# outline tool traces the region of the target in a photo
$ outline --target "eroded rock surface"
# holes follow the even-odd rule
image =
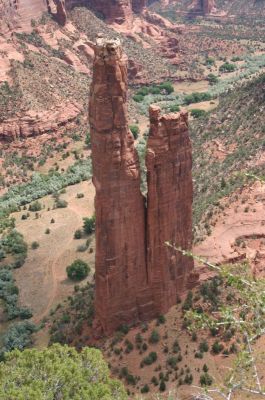
[[[160,117],[160,108],[150,107],[151,127],[147,155],[148,182],[147,221],[146,217],[145,200],[140,191],[140,168],[133,137],[128,127],[127,106],[127,57],[123,54],[119,40],[107,40],[99,38],[95,47],[95,55],[89,113],[91,132],[93,171],[93,180],[96,190],[95,204],[96,216],[96,297],[95,301],[96,319],[94,325],[96,334],[110,334],[122,324],[134,324],[141,320],[147,320],[165,311],[176,302],[176,295],[185,289],[195,277],[188,278],[193,266],[193,262],[165,246],[165,242],[169,241],[185,249],[190,249],[192,236],[191,227],[192,183],[191,176],[191,146],[188,134],[187,113],[175,114]]]
[[[147,257],[148,269],[156,308],[162,313],[166,312],[176,301],[177,294],[182,292],[186,288],[190,273],[193,268],[193,260],[184,256],[173,249],[165,245],[167,241],[182,249],[190,249],[192,245],[192,199],[193,195],[192,182],[192,151],[188,131],[188,112],[161,115],[160,107],[154,105],[150,107],[150,130],[148,139],[146,160],[148,189],[147,204]]]

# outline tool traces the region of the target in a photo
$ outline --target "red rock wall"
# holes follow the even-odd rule
[[[192,283],[189,274],[193,268],[193,262],[165,246],[165,242],[170,241],[185,249],[191,248],[192,228],[191,214],[192,198],[191,157],[191,146],[188,134],[187,113],[160,116],[160,109],[156,107],[150,108],[151,126],[147,152],[148,189],[147,210],[146,216],[145,202],[140,190],[140,168],[132,134],[128,127],[127,104],[127,59],[123,53],[119,41],[109,41],[99,38],[95,47],[95,55],[89,114],[91,130],[93,173],[93,180],[96,190],[95,204],[96,218],[96,290],[95,303],[96,319],[94,327],[96,334],[110,334],[123,323],[133,324],[141,320],[147,320],[167,311],[176,301],[176,295]]]
[[[185,112],[160,116],[160,107],[150,106],[150,130],[147,145],[147,152],[146,159],[148,188],[147,207],[147,264],[156,308],[162,313],[166,312],[176,301],[177,294],[182,292],[190,282],[190,273],[193,268],[193,260],[183,256],[164,244],[168,241],[183,249],[191,249],[192,241],[192,198],[193,194],[192,183],[192,151],[188,131],[188,114]]]
[[[110,333],[123,323],[135,323],[144,317],[153,313],[150,297],[146,291],[147,285],[147,277],[145,253],[145,216],[144,199],[140,191],[140,172],[138,156],[134,146],[133,136],[128,127],[127,106],[127,59],[122,52],[119,41],[107,41],[99,38],[95,50],[94,71],[90,97],[90,117],[93,171],[93,180],[96,190],[95,204],[96,216],[96,293],[95,306],[97,321],[95,328],[98,332]]]

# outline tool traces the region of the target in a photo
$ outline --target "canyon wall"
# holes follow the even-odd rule
[[[193,265],[192,261],[167,248],[164,242],[168,241],[189,250],[192,236],[191,227],[192,186],[191,175],[191,147],[188,134],[187,113],[160,116],[160,110],[155,107],[150,108],[151,126],[147,149],[148,188],[147,211],[144,198],[140,191],[140,169],[137,153],[135,149],[133,136],[128,127],[127,104],[127,57],[123,54],[119,40],[107,40],[99,38],[95,47],[95,56],[91,89],[89,113],[91,133],[93,172],[93,181],[96,191],[95,203],[96,223],[96,287],[95,306],[96,318],[93,329],[98,335],[111,333],[122,324],[134,324],[142,320],[147,320],[167,311],[169,307],[176,303],[176,296],[186,288]]]

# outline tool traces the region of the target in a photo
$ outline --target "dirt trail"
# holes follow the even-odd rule
[[[238,238],[246,236],[248,237],[255,236],[265,236],[265,186],[258,182],[250,188],[245,188],[237,201],[230,204],[228,208],[226,208],[222,216],[219,217],[216,224],[212,229],[212,234],[201,243],[195,246],[194,253],[203,257],[214,263],[218,263],[231,261],[235,261],[242,256],[243,252],[238,250],[235,243]],[[247,249],[243,251],[247,254],[247,253]]]
[[[83,182],[83,183],[69,187],[66,194],[60,196],[68,201],[68,207],[64,209],[58,209],[47,211],[48,207],[52,208],[53,200],[49,195],[40,201],[46,206],[46,210],[40,212],[40,218],[34,220],[34,215],[27,220],[21,220],[21,213],[16,213],[17,221],[17,228],[24,236],[29,246],[33,241],[37,241],[40,245],[38,249],[34,250],[29,249],[29,253],[25,265],[20,269],[16,270],[15,275],[20,292],[20,302],[32,309],[34,322],[40,322],[49,312],[52,308],[73,292],[74,283],[67,280],[66,271],[66,266],[77,258],[80,258],[88,262],[93,267],[94,259],[94,255],[87,252],[81,253],[77,253],[77,247],[85,242],[87,239],[75,240],[73,236],[75,231],[82,227],[84,217],[93,215],[94,210],[93,206],[94,190],[92,183]],[[85,197],[81,199],[76,199],[76,193],[84,193]],[[50,228],[50,234],[45,234],[46,228]],[[50,222],[53,217],[55,221],[53,225]]]

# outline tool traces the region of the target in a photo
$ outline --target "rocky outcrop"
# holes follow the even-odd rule
[[[199,0],[199,4],[203,14],[206,15],[210,14],[215,4],[214,0]]]
[[[132,0],[132,8],[133,12],[138,13],[136,14],[141,14],[145,9],[147,6],[147,0]]]
[[[169,307],[175,304],[177,294],[185,289],[189,275],[193,268],[193,260],[183,256],[164,244],[169,241],[182,249],[190,249],[192,244],[192,199],[193,195],[192,184],[192,151],[188,131],[188,112],[175,113],[161,116],[161,109],[157,106],[150,106],[150,130],[147,145],[147,153],[146,158],[148,189],[147,204],[147,262],[154,299],[156,309],[163,313],[167,311]]]
[[[113,332],[120,325],[124,323],[134,323],[154,312],[147,288],[147,278],[145,251],[144,199],[140,191],[140,169],[137,153],[135,149],[133,136],[128,127],[127,106],[127,59],[122,52],[119,40],[107,41],[103,39],[98,39],[95,49],[94,74],[91,88],[89,113],[90,117],[93,168],[93,180],[96,190],[95,204],[96,220],[96,290],[95,307],[97,319],[94,328],[107,334]]]
[[[214,0],[203,0],[203,11],[204,15],[210,14],[214,6]]]
[[[191,169],[191,146],[188,134],[187,113],[173,114],[160,117],[160,108],[150,107],[151,126],[147,154],[148,185],[147,212],[144,198],[140,191],[140,168],[132,134],[128,127],[127,104],[127,59],[123,53],[119,40],[107,40],[99,38],[95,47],[95,56],[90,97],[89,115],[91,131],[93,174],[93,181],[96,191],[95,203],[96,221],[96,284],[94,332],[98,335],[111,333],[122,324],[134,324],[141,320],[146,320],[166,311],[176,300],[176,295],[192,284],[195,279],[191,273],[193,266],[192,260],[185,258],[166,246],[164,242],[169,241],[185,249],[191,249],[191,218],[192,192]]]
[[[131,0],[113,0],[109,1],[103,0],[88,0],[87,3],[91,9],[103,15],[107,23],[122,24],[126,22],[127,24],[131,23],[132,19],[132,7]]]
[[[6,120],[0,123],[0,142],[12,142],[24,138],[38,136],[50,132],[56,132],[61,127],[75,120],[80,112],[80,107],[69,102],[64,104],[59,105],[52,110],[47,110],[40,112],[32,111],[28,111],[21,115]]]
[[[62,26],[64,26],[65,25],[67,21],[67,17],[65,5],[65,0],[53,0],[56,6],[56,11],[55,18],[58,23]]]

